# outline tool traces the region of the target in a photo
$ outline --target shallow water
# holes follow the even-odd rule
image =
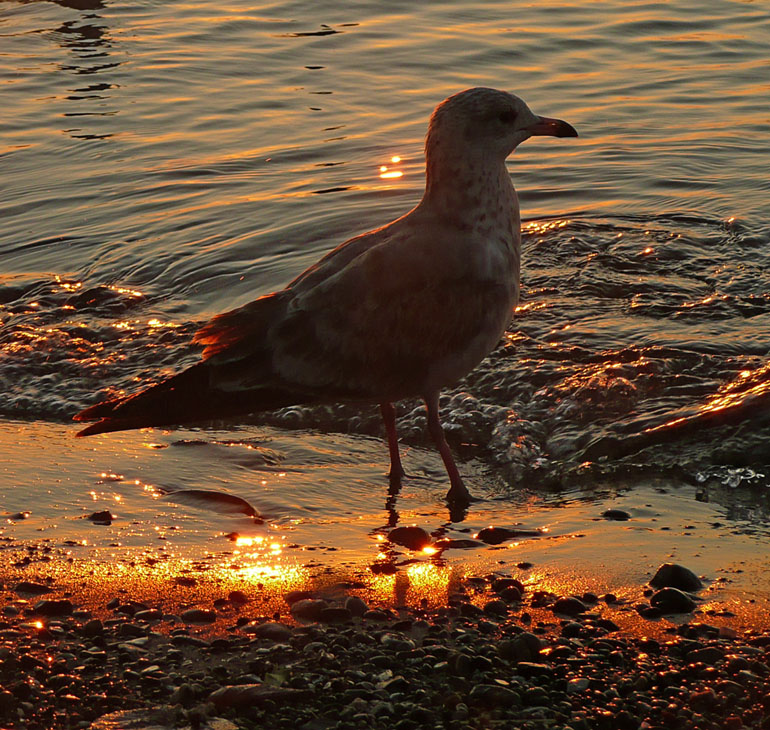
[[[488,85],[516,92],[537,112],[566,119],[580,131],[580,139],[530,139],[509,161],[525,221],[521,304],[502,346],[443,400],[443,418],[474,492],[488,500],[469,514],[467,526],[538,520],[552,490],[579,505],[578,492],[604,480],[623,488],[661,477],[690,495],[709,495],[731,516],[763,528],[770,471],[768,419],[770,320],[767,79],[769,12],[763,4],[740,2],[658,4],[511,3],[399,3],[271,4],[79,2],[0,2],[0,74],[5,108],[0,130],[3,209],[0,218],[0,396],[3,509],[34,514],[5,528],[20,540],[45,527],[46,534],[86,539],[79,517],[93,504],[101,510],[122,494],[124,515],[141,525],[112,540],[132,548],[154,546],[157,524],[175,524],[174,539],[195,552],[223,540],[219,514],[185,504],[159,510],[157,489],[200,488],[232,491],[266,509],[279,525],[306,525],[295,541],[347,548],[359,558],[392,515],[372,505],[371,491],[386,497],[385,456],[376,409],[347,407],[298,408],[229,425],[230,430],[115,435],[84,443],[72,442],[71,414],[118,389],[131,389],[196,360],[190,336],[207,317],[280,287],[338,242],[407,211],[422,195],[422,141],[429,112],[444,97],[467,86]],[[445,475],[426,442],[422,409],[412,402],[399,407],[406,468],[414,475],[398,505],[401,521],[440,514]],[[125,478],[98,486],[101,472]],[[244,434],[251,445],[221,445]],[[269,441],[269,458],[250,441]],[[268,473],[268,495],[257,489]]]

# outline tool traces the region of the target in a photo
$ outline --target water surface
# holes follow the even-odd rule
[[[387,510],[370,513],[370,493],[384,497],[386,461],[376,409],[335,406],[291,410],[192,432],[119,435],[73,443],[71,414],[101,398],[168,374],[197,359],[189,338],[207,317],[280,287],[338,242],[403,214],[420,199],[423,183],[422,143],[428,116],[440,99],[468,86],[485,85],[517,92],[537,112],[566,119],[580,131],[580,139],[530,139],[508,161],[525,220],[521,302],[502,346],[444,400],[442,416],[474,493],[496,502],[468,519],[541,523],[536,509],[552,490],[583,500],[604,479],[623,488],[652,477],[721,503],[727,514],[761,528],[765,521],[770,447],[767,418],[770,323],[768,49],[770,14],[762,3],[503,3],[275,3],[1,2],[0,27],[2,214],[0,222],[0,428],[6,460],[2,470],[3,507],[10,513],[29,508],[40,523],[12,522],[6,534],[21,537],[55,523],[82,541],[82,514],[114,503],[116,488],[139,530],[111,541],[135,548],[152,544],[147,531],[166,523],[154,488],[205,488],[233,492],[272,511],[278,525],[309,525],[297,542],[343,543],[357,555],[369,554],[373,532],[394,520]],[[445,476],[427,444],[421,405],[407,402],[398,408],[407,469],[415,475],[401,502],[412,521],[440,513]],[[200,551],[227,531],[207,512],[177,505],[175,539]],[[122,477],[104,488],[103,473]]]

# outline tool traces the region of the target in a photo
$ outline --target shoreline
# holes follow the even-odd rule
[[[432,726],[462,729],[559,727],[575,730],[682,728],[714,729],[770,726],[770,629],[719,627],[708,615],[675,614],[623,628],[613,619],[631,613],[639,616],[637,604],[607,602],[607,596],[558,596],[498,575],[469,576],[453,585],[440,606],[424,597],[411,606],[380,600],[359,583],[319,580],[315,586],[269,598],[189,574],[173,576],[160,565],[153,599],[135,594],[126,586],[104,584],[102,593],[87,593],[90,587],[31,581],[39,567],[18,567],[27,583],[5,574],[0,653],[0,715],[4,728],[94,728],[284,728],[324,730],[366,727],[408,730]]]

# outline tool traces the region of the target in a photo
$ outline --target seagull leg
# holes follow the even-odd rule
[[[439,395],[438,391],[424,397],[428,416],[428,429],[441,456],[450,479],[450,489],[447,495],[447,501],[459,505],[468,505],[473,499],[464,484],[448,445],[440,422],[438,409]]]
[[[391,467],[389,474],[389,479],[392,491],[400,488],[402,478],[406,476],[401,463],[399,449],[395,420],[395,409],[391,402],[384,402],[380,404],[381,414],[384,422],[387,435]]]

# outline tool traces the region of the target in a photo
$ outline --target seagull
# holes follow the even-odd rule
[[[74,416],[75,421],[96,421],[76,434],[80,437],[109,432],[220,419],[296,405],[338,402],[370,402],[380,406],[389,448],[391,487],[400,487],[403,476],[393,402],[419,396],[426,405],[428,430],[443,461],[451,484],[446,498],[450,506],[467,506],[472,499],[452,456],[439,419],[439,392],[467,375],[500,342],[519,297],[521,230],[518,199],[504,160],[530,136],[577,137],[577,131],[565,121],[535,115],[519,96],[483,86],[458,92],[441,102],[431,116],[425,144],[426,184],[422,200],[411,211],[384,226],[345,241],[281,289],[213,318],[196,333],[193,341],[204,347],[201,362],[140,392],[93,405]]]

